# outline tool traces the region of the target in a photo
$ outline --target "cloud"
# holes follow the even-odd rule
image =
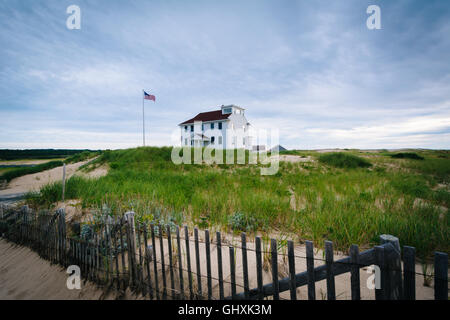
[[[0,147],[68,147],[117,148],[139,145],[142,120],[142,88],[156,94],[157,102],[145,102],[148,143],[158,145],[170,145],[170,137],[177,124],[201,111],[208,111],[220,105],[232,103],[245,107],[248,120],[256,127],[277,127],[281,132],[280,143],[292,148],[351,147],[371,148],[387,146],[449,148],[448,123],[450,106],[449,21],[450,5],[442,2],[401,2],[379,1],[382,11],[382,30],[370,31],[365,27],[366,9],[370,1],[329,2],[323,1],[276,4],[270,1],[232,1],[221,3],[207,1],[191,3],[159,1],[97,2],[80,1],[82,16],[81,30],[66,30],[65,25],[67,1],[55,3],[23,3],[0,2],[0,113],[2,124],[0,128]]]

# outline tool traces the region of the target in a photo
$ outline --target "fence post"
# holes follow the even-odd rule
[[[440,252],[435,252],[435,300],[448,300],[448,254]]]
[[[381,244],[391,244],[385,247],[385,259],[387,270],[387,274],[386,281],[389,282],[388,287],[389,290],[385,291],[387,301],[388,300],[397,300],[402,299],[403,294],[402,285],[401,255],[401,251],[398,237],[384,234],[380,236],[380,240]]]
[[[135,235],[134,214],[136,214],[132,211],[130,211],[125,213],[125,220],[127,221],[128,227],[129,240],[128,247],[128,253],[130,265],[129,264],[130,274],[130,281],[134,287],[136,283],[136,266],[135,243]]]

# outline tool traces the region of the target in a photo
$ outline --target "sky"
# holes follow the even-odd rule
[[[157,102],[145,101],[146,145],[172,145],[174,133],[180,132],[177,125],[201,112],[216,110],[222,105],[234,104],[246,108],[246,117],[254,128],[280,130],[279,142],[283,147],[301,149],[344,148],[419,148],[450,149],[450,1],[393,0],[263,1],[201,1],[193,0],[171,1],[86,1],[64,0],[28,1],[0,0],[0,148],[66,148],[115,149],[142,146],[142,89],[155,95]],[[79,5],[81,12],[81,30],[71,30],[66,27],[67,6]],[[381,29],[369,30],[366,25],[368,5],[379,5],[381,12]]]

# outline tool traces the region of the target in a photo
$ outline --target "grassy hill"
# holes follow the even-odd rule
[[[176,165],[171,162],[171,148],[144,147],[140,148],[103,152],[87,169],[106,164],[111,168],[107,175],[96,180],[74,177],[68,180],[66,190],[66,199],[80,199],[84,208],[107,211],[116,214],[132,209],[136,212],[138,220],[180,224],[191,223],[203,228],[217,228],[230,231],[257,231],[266,234],[275,232],[281,237],[294,235],[301,239],[312,239],[320,246],[325,239],[333,240],[338,249],[345,250],[353,243],[365,246],[376,244],[380,234],[386,233],[398,236],[402,244],[416,246],[419,256],[425,256],[434,250],[449,251],[450,247],[449,217],[450,197],[449,181],[450,173],[450,153],[446,151],[416,151],[423,161],[408,157],[393,158],[389,152],[361,152],[354,150],[342,152],[338,155],[318,153],[311,151],[289,151],[289,155],[312,156],[313,162],[281,162],[278,174],[271,176],[262,176],[257,165]],[[49,206],[61,198],[61,184],[57,183],[43,188],[39,194],[29,194],[29,202],[37,206]]]

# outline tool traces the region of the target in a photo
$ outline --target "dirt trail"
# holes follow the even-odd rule
[[[37,191],[46,184],[62,180],[63,171],[62,167],[57,167],[52,169],[33,174],[27,175],[13,179],[4,190],[0,190],[0,196],[25,193],[31,191]],[[84,173],[77,170],[82,166],[94,159],[88,159],[88,160],[66,165],[66,179],[69,179],[74,173],[87,177],[99,177],[107,174],[107,168],[100,167],[88,173]]]

